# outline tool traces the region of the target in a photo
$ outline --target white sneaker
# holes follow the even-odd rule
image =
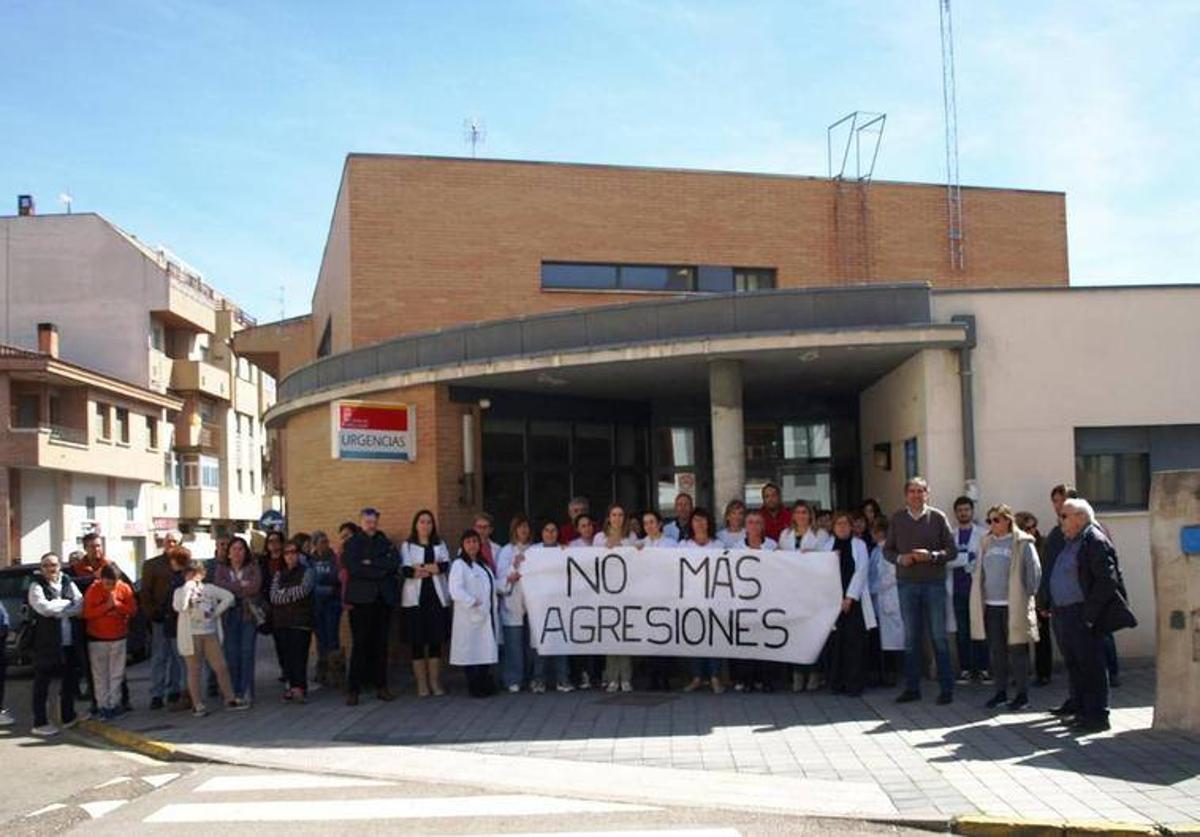
[[[619,682],[615,680],[608,682],[605,691],[609,693],[615,693],[619,690],[620,686]]]
[[[589,673],[586,671],[581,672],[579,687],[580,690],[590,690],[592,686]]]
[[[11,715],[7,709],[0,709],[0,727],[13,725],[15,723],[15,719]]]
[[[627,681],[620,682],[620,688],[621,692],[628,693],[632,693],[633,689],[631,682]]]
[[[531,685],[530,690],[532,693],[539,694],[546,692],[546,687],[542,681],[535,681]]]
[[[209,714],[207,709],[204,704],[198,704],[193,707],[192,716],[198,718],[205,717]]]
[[[77,726],[80,722],[89,720],[91,717],[90,713],[86,712],[81,712],[69,721],[62,723],[62,729],[71,729]]]
[[[563,693],[570,693],[574,691],[575,687],[569,683],[559,683],[556,688],[558,692]]]
[[[50,723],[42,726],[33,727],[31,730],[31,734],[41,737],[50,737],[59,734],[59,729]]]
[[[507,687],[507,691],[510,693],[519,693],[521,689],[520,684],[514,684]]]

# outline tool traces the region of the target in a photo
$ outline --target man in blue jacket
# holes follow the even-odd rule
[[[399,558],[394,545],[378,527],[379,511],[369,507],[361,511],[361,529],[349,539],[344,548],[342,563],[347,575],[344,597],[349,614],[353,643],[350,661],[346,704],[357,706],[363,687],[373,686],[380,701],[392,701],[395,696],[387,687],[388,643],[392,613],[398,601],[398,580]]]

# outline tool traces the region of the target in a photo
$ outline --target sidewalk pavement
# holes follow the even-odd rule
[[[993,686],[959,686],[952,706],[935,706],[931,683],[922,702],[897,706],[893,689],[870,691],[861,700],[822,693],[723,694],[637,693],[505,694],[482,700],[466,697],[460,679],[449,677],[453,695],[420,700],[408,693],[389,704],[365,694],[359,707],[345,707],[341,694],[328,689],[313,692],[305,706],[283,704],[269,643],[260,643],[258,701],[249,712],[221,712],[197,720],[190,713],[148,710],[148,664],[129,670],[136,710],[110,725],[194,757],[247,765],[387,778],[445,781],[610,799],[938,823],[973,815],[1052,821],[1085,820],[1160,826],[1200,822],[1200,738],[1152,731],[1154,668],[1128,665],[1113,696],[1112,731],[1082,738],[1070,734],[1044,711],[1063,701],[1065,673],[1057,672],[1054,684],[1032,691],[1033,706],[1028,711],[994,713],[983,708]]]

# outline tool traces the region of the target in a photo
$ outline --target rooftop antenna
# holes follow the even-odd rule
[[[477,157],[477,148],[485,142],[486,138],[486,127],[481,119],[475,115],[464,120],[464,141],[470,145],[472,158]]]
[[[58,199],[65,207],[66,214],[71,214],[72,210],[73,197],[67,192],[59,193]]]
[[[955,69],[950,0],[939,0],[942,61],[942,84],[943,88],[947,182],[948,241],[951,270],[965,271],[965,245],[963,237],[963,213],[959,169]]]

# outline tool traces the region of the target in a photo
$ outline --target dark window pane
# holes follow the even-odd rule
[[[580,423],[575,426],[575,467],[598,468],[606,471],[610,469],[612,464],[612,433],[611,426],[607,424],[590,424]]]
[[[744,428],[745,460],[750,461],[775,460],[778,456],[778,443],[776,425],[772,424],[747,424]]]
[[[16,399],[15,406],[14,427],[29,428],[36,427],[39,422],[39,396],[35,394],[19,394]]]
[[[482,456],[485,467],[497,464],[521,464],[525,462],[524,441],[524,422],[520,420],[511,420],[484,418],[482,434]]]
[[[695,287],[693,267],[644,266],[621,266],[620,271],[620,287],[627,289],[689,291]]]
[[[617,269],[615,265],[592,264],[543,263],[541,270],[542,286],[554,288],[615,288],[617,284]]]
[[[704,292],[731,292],[734,288],[733,271],[731,267],[708,266],[701,266],[698,270],[697,290]]]
[[[627,466],[645,466],[647,462],[646,432],[643,427],[631,425],[617,425],[617,464]]]
[[[524,511],[525,506],[524,483],[524,471],[489,471],[485,469],[483,481],[483,507],[495,515],[497,522],[496,529],[499,534],[507,534],[507,524],[514,514]]]
[[[775,272],[774,268],[735,268],[733,272],[734,276],[734,286],[737,291],[753,291],[773,289],[776,285]]]
[[[648,502],[645,473],[641,472],[627,471],[619,471],[617,475],[617,500],[624,505],[628,515],[638,515],[648,507]]]
[[[1091,454],[1076,457],[1076,480],[1080,495],[1087,498],[1095,505],[1099,506],[1116,504],[1118,498],[1116,464],[1116,456],[1109,454]]]
[[[612,487],[612,476],[610,470],[601,471],[589,469],[574,471],[574,495],[586,497],[589,501],[592,513],[597,516],[598,521],[604,514],[608,505],[613,502]]]
[[[561,524],[566,515],[570,492],[568,473],[564,470],[549,472],[534,471],[530,475],[530,513],[535,521],[550,518]]]
[[[1149,484],[1149,455],[1144,453],[1122,454],[1121,470],[1122,474],[1121,497],[1121,504],[1128,507],[1148,508]]]
[[[530,460],[534,462],[561,464],[565,467],[569,462],[570,426],[567,422],[555,422],[535,421],[530,423],[529,441],[530,453]]]

